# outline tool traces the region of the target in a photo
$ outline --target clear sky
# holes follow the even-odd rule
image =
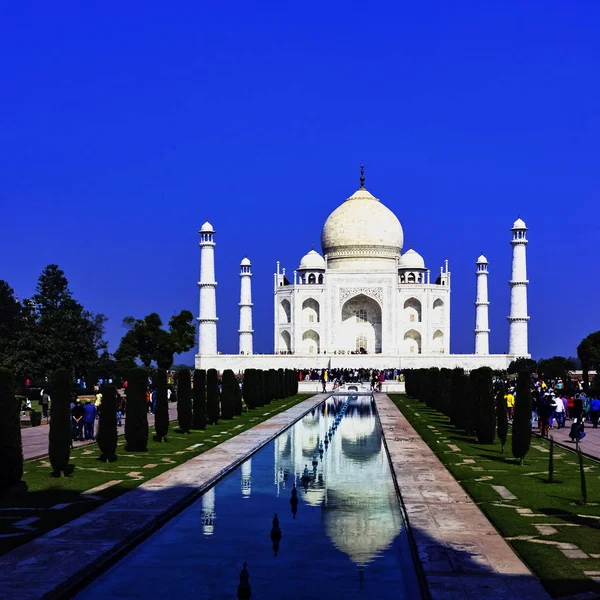
[[[580,338],[600,328],[598,258],[600,147],[600,4],[596,2],[509,1],[477,2],[272,2],[3,2],[0,11],[0,273],[23,299],[31,295],[43,266],[54,261],[65,270],[75,296],[89,309],[107,315],[107,337],[113,351],[123,333],[122,318],[158,312],[165,320],[183,308],[198,313],[199,229],[207,216],[215,226],[219,350],[237,353],[239,262],[246,253],[253,263],[255,351],[273,350],[273,274],[278,258],[291,274],[313,242],[319,250],[321,228],[328,214],[358,187],[360,162],[366,164],[366,187],[396,213],[404,227],[406,247],[411,240],[434,274],[447,258],[452,272],[452,352],[473,352],[475,260],[482,251],[490,262],[490,351],[507,352],[511,248],[509,229],[519,213],[528,226],[530,349],[535,358],[574,354]]]

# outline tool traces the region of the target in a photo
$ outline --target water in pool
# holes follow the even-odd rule
[[[81,592],[78,599],[120,598],[237,599],[243,562],[247,562],[248,581],[253,599],[331,598],[412,599],[421,597],[400,509],[374,405],[370,396],[336,396],[329,399],[244,462],[196,501],[143,542]]]

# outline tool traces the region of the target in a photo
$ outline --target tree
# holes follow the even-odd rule
[[[178,423],[179,427],[184,433],[188,433],[192,427],[193,420],[192,403],[192,396],[190,372],[189,368],[182,368],[177,374],[177,392],[178,398],[177,403]]]
[[[52,476],[60,477],[62,472],[66,477],[72,474],[75,467],[69,463],[72,438],[72,432],[70,411],[71,391],[71,373],[66,369],[60,369],[55,372],[51,378],[52,404],[49,434],[49,458],[53,469]]]
[[[278,375],[277,370],[273,369],[269,369],[269,370],[265,372],[265,403],[269,404],[272,400],[277,399]]]
[[[476,426],[476,432],[479,443],[486,444],[493,444],[495,437],[496,419],[492,381],[492,370],[488,367],[482,367],[471,372],[471,387],[475,411],[477,415]]]
[[[158,368],[153,378],[156,395],[155,418],[155,428],[156,434],[153,439],[158,442],[168,441],[166,436],[169,428],[169,413],[167,387],[167,371],[163,368]]]
[[[522,371],[526,371],[531,374],[531,373],[536,371],[537,367],[537,362],[532,359],[520,357],[510,363],[508,369],[508,374],[517,374]]]
[[[574,370],[575,366],[572,360],[561,356],[555,356],[548,359],[541,359],[538,364],[537,369],[538,374],[542,375],[546,378],[552,379],[556,379],[560,378],[564,381],[566,381],[570,371]]]
[[[530,374],[526,371],[522,371],[518,373],[517,386],[517,392],[515,400],[512,435],[512,453],[515,458],[519,459],[521,466],[529,450],[532,434],[531,420],[532,412],[531,383]]]
[[[15,298],[13,290],[6,281],[0,280],[0,366],[10,367],[14,367],[14,355],[22,327],[22,323],[20,318],[21,312],[21,305]]]
[[[116,452],[118,436],[116,415],[117,411],[118,394],[115,386],[111,384],[103,384],[100,390],[102,394],[102,405],[99,414],[99,418],[98,431],[96,439],[101,453],[100,458],[101,461],[113,462],[117,460]]]
[[[580,360],[583,373],[583,382],[584,388],[587,393],[589,386],[589,371],[595,369],[597,373],[600,373],[600,331],[589,334],[585,339],[583,339],[577,348],[577,355]]]
[[[20,482],[23,475],[23,458],[21,436],[20,413],[20,402],[15,394],[13,374],[7,369],[0,367],[0,488],[0,497]]]
[[[235,391],[237,384],[234,373],[231,369],[228,369],[223,372],[222,381],[221,406],[221,417],[228,420],[233,419],[234,415]]]
[[[238,416],[242,415],[243,410],[242,397],[242,392],[239,380],[235,377],[234,396],[234,415]]]
[[[243,399],[249,409],[253,409],[256,405],[256,399],[255,395],[256,389],[256,370],[249,368],[244,371],[243,385],[242,392]]]
[[[128,375],[128,386],[126,390],[127,401],[126,404],[126,411],[125,432],[126,444],[125,449],[129,452],[143,452],[147,451],[148,438],[148,422],[147,418],[148,410],[146,399],[146,393],[148,377],[146,369],[140,368],[135,368]]]
[[[211,424],[217,424],[219,420],[220,409],[219,394],[219,383],[217,369],[209,369],[207,372],[207,385],[206,389],[207,405],[207,421]]]
[[[506,394],[504,382],[500,381],[496,390],[496,409],[497,431],[497,435],[501,442],[501,450],[503,454],[508,432],[508,420]]]
[[[20,316],[21,332],[15,351],[14,361],[19,376],[43,379],[50,373],[59,369],[67,369],[74,375],[82,376],[91,369],[97,367],[100,352],[106,350],[107,344],[103,339],[106,316],[87,311],[73,298],[64,273],[56,264],[46,266],[39,278],[35,294],[32,299],[24,301]]]
[[[207,422],[206,403],[206,370],[194,370],[193,385],[193,417],[192,428],[198,430],[205,430]]]
[[[148,368],[154,363],[159,368],[167,369],[171,368],[175,354],[186,352],[194,346],[195,340],[195,329],[193,323],[194,318],[191,312],[183,309],[179,314],[173,316],[168,323],[169,327],[168,331],[164,329],[160,316],[156,313],[152,313],[141,319],[126,317],[122,322],[128,329],[114,355],[121,369],[132,368],[138,358],[144,366]]]
[[[464,402],[462,396],[463,390],[460,389],[461,378],[464,374],[464,369],[460,368],[456,368],[451,371],[450,410],[450,422],[456,426],[462,428],[461,413],[461,409]]]
[[[257,369],[257,406],[260,407],[264,406],[270,403],[270,395],[267,399],[267,390],[266,390],[268,375],[268,371]]]

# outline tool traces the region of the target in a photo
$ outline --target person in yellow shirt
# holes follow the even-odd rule
[[[507,406],[508,418],[511,419],[513,418],[514,407],[515,401],[514,395],[509,391],[505,396],[506,404]]]

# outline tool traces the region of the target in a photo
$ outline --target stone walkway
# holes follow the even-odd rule
[[[330,394],[320,394],[302,402],[289,409],[195,457],[86,514],[0,557],[0,597],[15,600],[33,600],[43,597],[54,598],[69,593],[72,587],[129,548],[143,537],[166,521],[214,482],[235,467],[249,455],[268,442],[293,423],[322,402]]]
[[[585,430],[586,436],[580,444],[580,449],[583,454],[600,461],[600,428],[594,429],[590,423],[585,423]],[[572,421],[568,420],[564,428],[550,430],[549,434],[553,436],[556,443],[572,450],[576,449],[576,444],[570,441],[569,434]]]
[[[449,600],[459,598],[466,600],[498,600],[512,598],[523,600],[547,600],[549,596],[539,581],[527,568],[447,470],[386,394],[376,394],[375,398],[391,461],[415,541],[426,581],[433,600]]]
[[[41,457],[48,454],[48,443],[49,425],[45,423],[36,427],[28,427],[21,430],[23,454],[25,460]],[[177,403],[169,403],[169,419],[172,421],[177,419]],[[74,442],[74,447],[84,446],[97,443],[94,441],[87,441],[83,442]],[[154,424],[154,414],[148,414],[148,421],[151,428]],[[123,418],[123,426],[118,428],[119,435],[124,435],[125,425],[125,418]],[[97,433],[98,423],[96,420],[95,430]]]

